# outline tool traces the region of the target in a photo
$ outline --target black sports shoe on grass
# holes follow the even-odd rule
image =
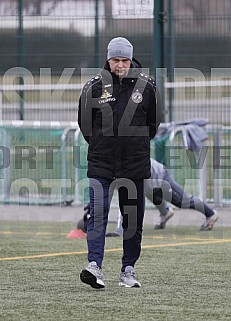
[[[219,217],[218,213],[214,210],[214,214],[212,216],[208,217],[207,216],[205,222],[201,225],[200,230],[201,231],[208,231],[212,230],[214,225],[217,221],[219,218]]]
[[[172,218],[174,214],[174,212],[172,208],[169,208],[169,209],[166,215],[160,215],[160,223],[155,225],[154,229],[165,229],[166,224],[168,220]]]
[[[80,274],[80,279],[82,282],[87,284],[91,286],[92,288],[101,289],[105,287],[104,280],[104,276],[102,270],[97,266],[96,262],[93,261],[89,263],[87,268],[83,269]]]

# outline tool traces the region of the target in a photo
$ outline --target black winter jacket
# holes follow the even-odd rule
[[[111,73],[108,61],[100,74],[95,76],[85,84],[79,100],[78,123],[81,131],[85,139],[89,144],[88,151],[88,177],[101,177],[111,179],[117,178],[144,179],[150,177],[150,141],[155,135],[161,120],[161,110],[156,98],[156,86],[154,80],[140,71],[140,65],[135,59],[132,63],[128,76],[120,82],[119,77]]]

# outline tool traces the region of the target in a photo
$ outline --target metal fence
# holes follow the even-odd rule
[[[150,68],[150,74],[156,78],[162,101],[165,121],[180,121],[196,118],[206,118],[213,127],[231,126],[230,109],[231,51],[231,4],[230,0],[108,0],[0,0],[0,120],[6,123],[18,120],[33,121],[66,122],[70,123],[76,120],[77,103],[83,80],[81,69],[103,67],[106,57],[106,47],[111,38],[117,36],[127,37],[134,45],[134,56],[141,61],[143,68]],[[218,135],[217,143],[229,150],[229,127],[225,127],[225,131]],[[223,197],[217,188],[207,192],[208,199],[215,199],[218,204]],[[229,178],[229,169],[227,165],[223,175]],[[208,177],[213,177],[214,172],[209,168]],[[225,199],[228,199],[228,186],[225,191]],[[221,176],[220,169],[215,175]]]
[[[74,155],[74,135],[76,128],[45,125],[41,126],[37,121],[32,125],[19,122],[9,126],[0,126],[0,202],[6,204],[26,204],[30,205],[35,204],[47,205],[54,204],[66,204],[73,199],[75,188],[74,182],[75,170],[73,165]]]
[[[144,68],[149,68],[151,73],[157,80],[163,102],[165,121],[172,121],[177,120],[174,110],[178,104],[175,95],[175,89],[162,90],[163,82],[175,82],[174,69],[180,68],[197,70],[206,80],[210,80],[212,68],[229,69],[231,62],[231,2],[227,0],[197,0],[193,1],[185,0],[66,0],[2,0],[0,4],[0,56],[1,60],[0,69],[0,84],[4,82],[11,71],[14,83],[22,84],[27,82],[26,77],[33,75],[35,84],[56,83],[65,69],[71,70],[72,76],[69,80],[70,83],[80,83],[81,68],[90,68],[101,67],[105,64],[107,43],[114,36],[126,36],[134,45],[135,57],[140,60]],[[36,104],[39,96],[20,92],[19,98],[11,98],[3,91],[3,102],[11,101],[13,105],[9,108],[5,119],[27,119],[16,105],[25,102],[29,104]],[[77,100],[78,96],[72,93],[63,95],[62,99],[67,109],[69,103]],[[44,96],[44,100],[39,102],[39,109],[45,104],[48,109],[50,104],[49,97]],[[50,114],[57,119],[58,112],[51,108]],[[16,72],[15,67],[25,68],[23,73]],[[189,72],[187,78],[192,79],[193,75]],[[223,77],[231,78],[230,72]],[[159,73],[156,67],[165,70]],[[71,103],[70,109],[74,108]]]
[[[63,124],[59,126],[50,126],[44,123],[39,125],[37,121],[28,123],[19,121],[12,126],[0,126],[0,203],[9,204],[47,205],[56,204],[72,204],[79,205],[88,202],[87,153],[88,146],[81,134],[76,123],[71,127],[67,127]],[[217,206],[223,206],[230,205],[230,184],[231,180],[230,151],[229,145],[231,133],[230,127],[217,128],[208,126],[209,139],[204,142],[204,149],[199,153],[182,148],[183,130],[171,137],[164,140],[166,155],[165,164],[171,174],[186,192],[199,196]],[[155,158],[160,157],[156,142],[151,140],[151,156]],[[112,205],[118,204],[116,194],[113,198]],[[152,205],[148,202],[147,206]]]
[[[94,0],[2,0],[0,5],[1,73],[14,66],[24,66],[32,72],[38,74],[41,67],[53,68],[53,74],[60,74],[64,68],[71,67],[76,68],[76,73],[80,72],[80,67],[101,67],[105,60],[105,52],[107,43],[113,36],[122,35],[128,37],[134,44],[136,57],[142,61],[144,67],[150,67],[153,73],[154,60],[158,54],[164,54],[164,66],[171,68],[173,63],[174,67],[196,68],[209,74],[211,67],[230,67],[230,28],[231,4],[229,0],[196,0],[192,1],[186,0]],[[154,30],[156,26],[153,21],[159,22],[162,26],[163,32],[164,52],[160,53],[158,48],[154,47]],[[154,20],[154,5],[162,11],[157,11]]]

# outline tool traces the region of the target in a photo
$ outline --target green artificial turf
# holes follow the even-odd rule
[[[198,232],[197,227],[169,227],[162,231],[155,231],[149,226],[145,226],[141,256],[136,265],[137,277],[142,284],[142,288],[122,288],[118,286],[122,249],[122,238],[106,238],[105,257],[103,267],[105,275],[105,290],[99,290],[93,289],[79,281],[79,273],[87,263],[87,248],[85,239],[67,239],[66,236],[73,226],[69,223],[34,222],[30,225],[23,222],[10,222],[2,221],[0,231],[0,321],[67,321],[71,320],[86,321],[91,320],[112,321],[130,321],[134,320],[143,321],[211,321],[230,320],[231,312],[230,300],[231,294],[231,228],[217,227],[211,232]]]

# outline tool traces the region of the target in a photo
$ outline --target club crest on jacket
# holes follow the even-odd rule
[[[132,101],[137,104],[141,103],[143,99],[143,97],[141,93],[137,90],[134,92],[133,91],[132,97]]]

